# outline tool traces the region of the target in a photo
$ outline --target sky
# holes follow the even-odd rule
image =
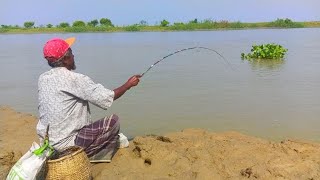
[[[87,22],[95,19],[108,18],[117,26],[130,25],[138,23],[142,20],[146,21],[150,25],[158,24],[161,20],[165,19],[171,22],[187,22],[196,18],[199,20],[209,19],[218,21],[222,20],[248,22],[259,22],[272,21],[278,18],[289,18],[295,21],[320,21],[320,0],[94,0],[90,1],[84,0],[27,0],[0,0],[0,24],[9,25],[17,25],[22,26],[24,22],[29,21],[35,22],[35,26],[50,24],[57,25],[63,22],[71,23],[77,20],[81,20]]]

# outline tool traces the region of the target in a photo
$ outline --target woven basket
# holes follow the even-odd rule
[[[48,160],[46,166],[46,172],[47,170],[46,179],[49,180],[82,180],[86,180],[91,179],[91,175],[90,164],[89,160],[86,154],[82,148],[75,146],[71,146],[63,151],[62,153],[68,155],[60,155],[61,158],[53,160]]]

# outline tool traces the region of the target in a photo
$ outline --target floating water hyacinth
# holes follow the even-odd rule
[[[273,43],[271,44],[253,45],[250,53],[247,54],[241,53],[241,58],[250,60],[253,59],[283,59],[285,55],[288,50],[279,45]]]

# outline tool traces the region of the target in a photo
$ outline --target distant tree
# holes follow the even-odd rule
[[[106,18],[101,18],[100,20],[100,24],[104,26],[109,26],[114,27],[114,26],[111,21],[110,19]]]
[[[72,27],[85,27],[86,26],[85,22],[79,20],[74,22],[73,21]]]
[[[148,24],[145,20],[141,20],[139,23],[140,26],[147,26]]]
[[[69,23],[65,22],[63,22],[58,25],[56,26],[60,28],[65,28],[70,27]]]
[[[287,18],[283,21],[288,24],[294,22],[290,19]]]
[[[46,27],[48,28],[52,28],[54,26],[51,24],[47,24]]]
[[[161,21],[160,25],[163,27],[167,27],[170,23],[166,20],[165,19]]]
[[[190,23],[196,23],[194,24],[198,23],[198,21],[196,17],[195,19],[190,21]]]
[[[87,23],[89,27],[90,26],[93,26],[94,27],[98,25],[99,23],[97,19],[93,20]]]
[[[34,26],[34,22],[28,21],[29,22],[25,22],[24,25],[25,28],[30,28]]]

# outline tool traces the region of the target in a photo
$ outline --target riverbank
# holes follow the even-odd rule
[[[153,135],[141,137],[136,137],[130,143],[130,147],[119,150],[113,159],[112,163],[102,164],[92,164],[92,171],[94,179],[213,179],[244,179],[248,178],[257,179],[320,179],[320,143],[311,142],[299,140],[284,140],[280,142],[274,142],[267,140],[245,135],[235,132],[216,133],[207,131],[202,129],[185,129],[185,130],[168,134],[164,136]],[[0,146],[1,150],[0,157],[0,179],[4,179],[5,175],[18,158],[29,149],[33,141],[38,141],[35,131],[35,127],[37,120],[35,116],[28,114],[17,112],[8,107],[0,107]]]
[[[28,22],[29,24],[32,23],[32,26],[27,26],[23,27],[16,25],[15,26],[9,25],[2,25],[0,28],[0,33],[18,34],[39,33],[92,33],[96,32],[101,33],[124,32],[164,32],[171,31],[169,32],[178,31],[206,31],[229,30],[259,29],[272,29],[305,28],[320,28],[320,21],[316,21],[296,22],[289,19],[278,19],[271,22],[231,22],[223,20],[221,21],[206,20],[202,21],[195,21],[195,20],[185,23],[181,22],[177,22],[166,24],[153,25],[141,24],[136,24],[124,26],[119,26],[98,24],[94,26],[90,25],[86,25],[86,23],[82,21],[81,26],[77,21],[72,24],[66,23],[62,23],[58,25],[54,26],[52,24],[35,26],[33,22]]]

